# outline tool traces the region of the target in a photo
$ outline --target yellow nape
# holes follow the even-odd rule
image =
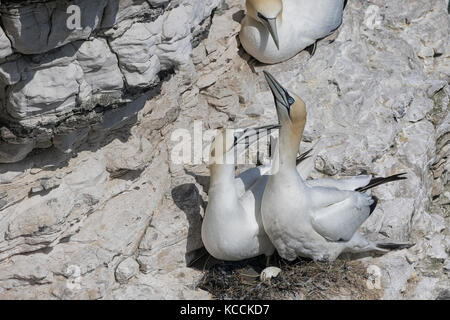
[[[281,14],[283,7],[282,0],[247,0],[246,3],[247,10],[247,14],[256,20],[259,21],[258,13],[269,19],[276,18]]]

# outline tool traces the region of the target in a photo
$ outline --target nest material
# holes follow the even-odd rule
[[[261,257],[240,262],[221,262],[209,257],[204,265],[205,273],[198,285],[199,288],[209,292],[216,299],[226,300],[230,299],[243,300],[257,300],[302,299],[311,300],[334,299],[355,299],[359,300],[376,299],[381,297],[381,290],[369,289],[366,284],[369,275],[362,263],[355,261],[337,260],[332,263],[325,263],[302,259],[289,262],[278,257],[272,265],[276,265],[282,269],[280,275],[266,283],[260,281],[259,275],[265,266],[265,258]]]

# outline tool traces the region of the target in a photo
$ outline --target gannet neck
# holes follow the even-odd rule
[[[303,131],[303,128],[300,132],[300,134],[296,134],[293,124],[287,123],[289,124],[282,124],[280,131],[279,162],[280,160],[279,170],[285,170],[287,169],[292,170],[296,170],[296,160]]]
[[[268,72],[264,71],[265,78],[273,95],[278,118],[280,126],[279,159],[279,170],[294,170],[295,172],[296,164],[297,154],[306,122],[306,117],[307,115],[305,103],[302,99],[293,93],[289,92]]]
[[[228,187],[233,186],[235,175],[235,168],[234,164],[211,164],[210,167],[210,189],[222,186],[223,187]]]

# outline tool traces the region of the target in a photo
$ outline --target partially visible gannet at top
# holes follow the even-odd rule
[[[245,50],[252,56],[263,63],[272,64],[287,60],[314,43],[319,39],[325,37],[338,28],[342,21],[342,16],[345,0],[246,0],[247,13],[241,24],[240,41]]]
[[[369,175],[359,176],[340,180],[324,179],[318,183],[311,181],[304,181],[295,168],[295,161],[298,148],[306,122],[306,107],[301,98],[283,88],[269,73],[265,72],[266,79],[274,96],[276,109],[280,125],[279,134],[279,149],[278,158],[273,160],[277,165],[276,171],[270,176],[264,191],[261,210],[263,223],[266,232],[281,257],[291,261],[299,256],[321,261],[333,261],[343,252],[349,252],[356,253],[375,250],[383,252],[389,249],[411,246],[408,244],[378,244],[370,241],[357,231],[361,225],[375,209],[377,199],[364,192],[369,189],[386,182],[405,179],[402,173],[385,178],[373,178]]]
[[[235,178],[235,161],[240,151],[234,149],[243,141],[250,136],[261,132],[261,136],[269,130],[279,126],[265,126],[245,131],[239,135],[231,130],[224,130],[216,136],[211,145],[210,164],[210,186],[208,194],[208,203],[202,225],[201,234],[205,248],[215,258],[227,261],[236,261],[255,257],[263,254],[268,257],[273,254],[274,248],[263,228],[260,211],[262,197],[272,165],[268,164],[248,169]],[[298,170],[303,176],[308,176],[312,168],[312,162],[306,153],[297,158]]]

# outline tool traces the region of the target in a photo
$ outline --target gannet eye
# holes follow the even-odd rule
[[[290,96],[289,96],[287,100],[290,106],[291,105],[295,102],[295,99]]]

